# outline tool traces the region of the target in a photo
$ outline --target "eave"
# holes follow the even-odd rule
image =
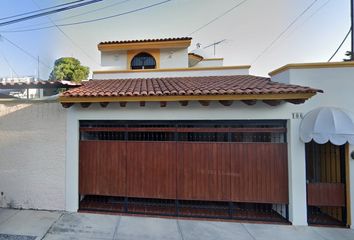
[[[98,50],[103,51],[109,51],[124,50],[128,50],[149,49],[153,49],[174,48],[188,48],[191,44],[191,40],[174,40],[176,41],[171,41],[151,42],[140,42],[124,43],[98,44]]]
[[[180,102],[182,106],[187,106],[189,101],[198,101],[204,106],[208,106],[210,101],[218,101],[222,104],[226,106],[231,105],[233,101],[242,101],[248,105],[254,105],[258,101],[263,101],[269,105],[274,106],[279,105],[282,101],[291,103],[295,104],[299,104],[303,103],[310,98],[316,94],[315,92],[311,93],[298,93],[276,94],[251,94],[229,95],[193,95],[159,96],[115,96],[107,97],[103,96],[87,97],[83,96],[79,97],[70,97],[60,96],[59,100],[64,107],[69,107],[76,103],[87,105],[93,103],[100,103],[106,106],[110,103],[116,103],[139,102],[145,104],[139,104],[144,107],[146,102],[160,102],[161,106],[166,104],[161,103],[174,102]]]

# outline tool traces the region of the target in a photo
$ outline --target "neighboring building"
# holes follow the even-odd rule
[[[6,96],[2,97],[8,98],[12,96],[13,97],[24,99],[30,99],[39,98],[43,96],[43,92],[39,89],[27,89],[29,90],[24,89],[18,90],[20,89],[5,89],[7,90],[3,90],[0,92]],[[29,84],[37,81],[37,79],[33,76],[26,76],[22,77],[1,77],[0,80],[0,84],[6,85],[7,84]],[[8,96],[5,95],[10,95]]]
[[[0,120],[0,136],[7,134],[10,138],[4,138],[0,146],[5,157],[0,160],[5,167],[0,172],[0,191],[6,189],[0,203],[27,208],[62,209],[69,211],[86,210],[195,217],[257,220],[279,222],[289,221],[295,225],[320,224],[333,224],[353,227],[354,205],[354,161],[349,158],[354,149],[354,110],[352,96],[354,62],[303,64],[290,64],[270,73],[271,78],[249,75],[249,66],[223,66],[222,58],[209,58],[199,49],[188,53],[192,38],[173,38],[143,40],[104,42],[98,45],[101,55],[102,69],[93,72],[93,79],[63,93],[58,99],[64,108],[57,108],[56,103],[50,103],[50,124],[31,125],[26,139],[41,135],[34,144],[24,140],[22,147],[12,144],[22,137],[17,130],[20,119],[14,114],[16,107],[4,104],[3,116]],[[15,175],[22,181],[29,179],[26,189],[8,178]],[[34,113],[34,118],[45,118],[45,111],[27,110]],[[54,135],[58,135],[58,142],[52,143]],[[45,154],[38,151],[39,143]],[[63,116],[66,120],[63,126]]]

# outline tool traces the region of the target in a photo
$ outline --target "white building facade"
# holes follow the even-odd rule
[[[354,62],[337,63],[291,64],[270,73],[270,79],[248,75],[250,66],[222,66],[222,59],[207,59],[199,52],[188,54],[190,38],[100,43],[98,47],[101,52],[102,69],[93,73],[94,79],[61,95],[59,100],[65,108],[66,128],[65,176],[61,175],[65,183],[64,192],[58,199],[65,200],[65,210],[75,212],[81,209],[85,210],[89,203],[104,212],[108,207],[122,213],[137,201],[162,204],[161,201],[176,204],[214,204],[232,209],[230,217],[236,216],[240,210],[257,215],[257,207],[269,213],[271,222],[276,214],[295,225],[313,224],[313,218],[323,218],[322,224],[331,223],[353,227],[354,205],[354,161],[351,156],[354,146],[351,140],[353,128],[348,127],[331,135],[344,134],[347,142],[338,146],[331,143],[319,144],[314,141],[306,143],[300,139],[300,126],[307,118],[308,113],[321,107],[331,110],[340,108],[342,112],[353,119],[354,113],[352,91],[354,71]],[[250,179],[249,187],[241,193],[245,179]],[[313,193],[325,194],[318,200]],[[339,197],[328,197],[329,193],[336,193]],[[163,186],[170,186],[171,192]],[[60,205],[51,208],[61,209]],[[192,161],[196,165],[187,165]]]

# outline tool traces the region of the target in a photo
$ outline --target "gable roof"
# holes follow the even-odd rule
[[[300,100],[299,104],[322,90],[301,86],[274,82],[267,78],[248,75],[235,75],[233,76],[217,76],[195,77],[179,77],[157,78],[120,79],[102,80],[92,80],[75,89],[71,89],[61,94],[60,101],[68,103],[83,102],[125,102],[154,101],[169,101],[210,100]]]

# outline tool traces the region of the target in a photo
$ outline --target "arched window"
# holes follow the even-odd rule
[[[152,69],[156,68],[156,62],[154,58],[154,57],[147,53],[143,52],[141,53],[140,53],[135,56],[134,57],[131,62],[131,69]]]

